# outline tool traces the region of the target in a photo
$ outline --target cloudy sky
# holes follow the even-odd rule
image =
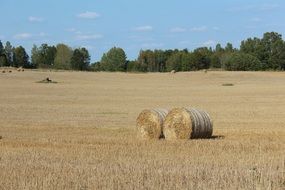
[[[197,47],[204,46],[213,46],[217,43],[225,44],[227,42],[233,43],[235,47],[239,46],[240,41],[248,37],[261,37],[264,32],[271,31],[275,31],[285,35],[285,1],[279,0],[186,0],[85,0],[78,1],[65,0],[0,0],[0,16],[1,20],[0,35],[0,40],[3,42],[10,41],[14,46],[19,45],[23,45],[29,53],[33,44],[39,45],[43,43],[54,45],[58,43],[65,43],[74,48],[79,47],[87,47],[92,57],[92,61],[100,60],[102,54],[113,46],[122,47],[126,52],[129,59],[135,59],[140,49],[172,49],[176,48],[181,49],[187,48],[191,50]]]

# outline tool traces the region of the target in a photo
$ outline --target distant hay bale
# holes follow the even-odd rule
[[[143,139],[158,139],[163,137],[163,123],[166,116],[168,114],[168,110],[166,109],[146,109],[148,110],[143,110],[139,115],[136,121],[137,121],[137,126],[138,136]]]
[[[222,84],[222,86],[234,86],[234,84],[230,83],[226,83]]]
[[[25,70],[21,67],[20,67],[16,70],[19,72],[23,71],[22,72]]]
[[[12,73],[11,69],[10,71],[9,69],[9,73]]]
[[[2,136],[0,136],[0,141],[2,138]]]
[[[4,70],[2,70],[2,73],[6,73],[6,71]]]
[[[171,110],[166,117],[164,123],[163,131],[165,138],[166,139],[170,140],[175,139],[186,139],[205,138],[209,138],[212,136],[213,130],[213,124],[210,118],[209,114],[204,111],[192,108],[176,108],[172,110]]]
[[[44,79],[44,80],[36,82],[39,83],[48,83],[46,84],[51,83],[57,83],[57,82],[52,80],[48,77]]]
[[[24,72],[24,69],[22,69],[22,72]]]
[[[169,73],[174,74],[177,72],[174,70],[173,70]]]

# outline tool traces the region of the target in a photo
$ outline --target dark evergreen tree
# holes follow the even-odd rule
[[[5,53],[7,62],[7,66],[14,66],[13,53],[13,48],[10,42],[8,41],[7,40],[5,47]]]
[[[15,64],[13,64],[17,67],[19,67],[30,68],[29,57],[25,50],[22,46],[20,46],[15,48],[14,47],[13,52],[15,56],[15,61],[14,59]]]
[[[3,45],[0,39],[0,66],[6,66],[7,62],[7,61],[4,49]]]

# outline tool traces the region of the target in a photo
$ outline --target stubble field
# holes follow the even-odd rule
[[[170,74],[140,74],[70,72],[24,71],[24,72],[0,73],[0,144],[0,189],[130,189],[285,189],[285,72],[197,72]],[[145,108],[169,108],[187,106],[203,109],[209,112],[214,122],[214,138],[205,140],[169,141],[164,140],[150,141],[142,141],[137,138],[135,127],[136,116]],[[57,84],[36,83],[47,77],[58,82]],[[221,86],[226,83],[231,83],[235,86]]]

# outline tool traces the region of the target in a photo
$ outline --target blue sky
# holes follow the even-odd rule
[[[284,35],[285,31],[285,1],[279,0],[200,0],[198,1],[190,0],[88,0],[74,1],[70,0],[0,0],[0,16],[1,20],[0,35],[0,40],[4,43],[9,40],[14,46],[23,45],[29,54],[33,44],[39,45],[43,43],[54,45],[58,43],[63,43],[67,44],[73,48],[80,47],[86,47],[90,52],[92,61],[100,60],[103,53],[109,50],[112,46],[122,47],[125,51],[129,59],[135,59],[141,49],[172,49],[176,48],[181,49],[188,48],[190,51],[197,47],[206,46],[213,46],[217,43],[225,44],[227,42],[233,43],[235,47],[239,46],[241,40],[254,36],[261,37],[264,32],[271,31],[275,31]]]

